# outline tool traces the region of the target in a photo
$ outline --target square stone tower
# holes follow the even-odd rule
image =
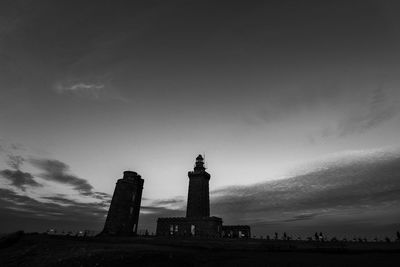
[[[135,172],[129,171],[125,171],[122,179],[118,179],[115,189],[102,234],[119,235],[136,235],[138,223],[144,180]]]

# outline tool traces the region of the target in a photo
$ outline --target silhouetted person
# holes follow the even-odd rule
[[[319,241],[319,236],[317,232],[316,232],[314,236],[315,237],[315,241]]]
[[[270,240],[270,236],[268,234],[266,237],[267,240]]]
[[[400,241],[400,233],[398,230],[396,234],[397,238],[397,241]]]
[[[275,236],[274,239],[277,240],[278,240],[278,234],[279,233],[275,232]]]
[[[287,240],[287,235],[285,231],[283,234],[283,240]]]

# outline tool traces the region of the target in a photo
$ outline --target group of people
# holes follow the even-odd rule
[[[96,231],[87,230],[69,231],[63,231],[65,230],[59,231],[56,229],[51,228],[46,231],[46,234],[53,235],[73,236],[79,237],[80,236],[86,237],[89,236],[94,236],[96,233]]]
[[[314,236],[312,238],[311,236],[306,238],[307,241],[328,242],[340,242],[338,241],[347,242],[358,242],[362,243],[371,241],[376,242],[384,241],[385,242],[390,242],[394,241],[396,242],[400,242],[400,233],[398,230],[396,233],[396,238],[394,239],[389,238],[391,237],[386,237],[383,239],[378,239],[376,236],[374,239],[370,240],[364,237],[364,238],[359,237],[357,238],[355,237],[351,239],[343,238],[344,239],[339,239],[335,237],[333,237],[329,239],[328,236],[321,232],[315,232]],[[286,241],[295,240],[302,240],[302,239],[299,235],[295,238],[289,235],[285,232],[284,231],[280,237],[279,236],[278,232],[275,232],[272,239],[269,235],[266,235],[266,239],[269,240],[282,240]],[[263,238],[262,235],[261,238]]]

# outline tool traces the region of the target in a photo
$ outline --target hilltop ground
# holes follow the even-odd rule
[[[237,240],[215,239],[211,240],[201,239],[174,239],[150,237],[139,237],[121,238],[111,237],[97,238],[93,237],[87,238],[79,237],[51,236],[43,234],[29,234],[17,233],[0,239],[0,266],[157,266],[299,266],[400,266],[400,243],[356,243],[295,241]]]

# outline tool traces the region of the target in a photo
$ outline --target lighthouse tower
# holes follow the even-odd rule
[[[222,219],[214,216],[210,216],[209,184],[210,175],[205,169],[203,156],[199,155],[198,154],[193,171],[188,171],[189,183],[186,217],[174,217],[158,218],[157,223],[157,235],[162,236],[182,236],[187,237],[191,236],[208,237],[221,237],[222,233]]]
[[[186,217],[191,218],[196,218],[209,217],[210,215],[209,187],[210,174],[206,172],[204,165],[204,158],[199,154],[196,159],[194,170],[188,172],[189,181],[189,185],[187,206],[187,210]]]

